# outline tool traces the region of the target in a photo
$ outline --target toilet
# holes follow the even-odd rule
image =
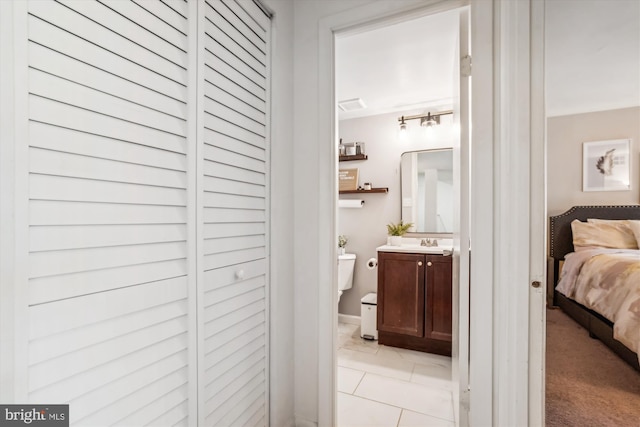
[[[338,256],[338,303],[344,290],[352,288],[353,280],[353,275],[356,257],[356,255],[347,253]]]

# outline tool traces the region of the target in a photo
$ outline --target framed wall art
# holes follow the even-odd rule
[[[618,140],[596,141],[583,143],[583,191],[619,191],[630,190],[630,139],[620,139]]]

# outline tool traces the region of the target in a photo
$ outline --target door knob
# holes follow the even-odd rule
[[[419,261],[418,264],[418,266],[422,266],[423,265],[422,261]]]
[[[430,266],[428,267],[432,266],[432,262],[430,260],[428,263],[427,261],[427,266]]]

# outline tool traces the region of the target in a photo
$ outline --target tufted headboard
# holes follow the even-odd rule
[[[618,206],[576,206],[559,215],[550,217],[550,255],[555,261],[563,260],[567,253],[573,252],[573,241],[571,227],[571,222],[576,219],[584,221],[590,218],[619,220],[622,219],[640,219],[640,205],[620,205]]]
[[[640,219],[640,205],[623,205],[613,206],[574,206],[567,211],[559,215],[550,217],[550,223],[549,230],[550,236],[549,243],[550,263],[548,266],[548,273],[547,296],[549,305],[555,305],[555,294],[554,290],[559,278],[560,269],[560,265],[566,254],[574,251],[571,224],[573,220],[577,219],[581,221],[585,221],[590,218],[607,219]]]

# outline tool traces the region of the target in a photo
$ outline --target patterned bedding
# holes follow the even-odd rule
[[[614,338],[633,351],[637,353],[640,361],[640,250],[624,249],[608,249],[598,248],[578,251],[567,254],[561,276],[556,289],[566,296],[602,315],[613,323]]]

